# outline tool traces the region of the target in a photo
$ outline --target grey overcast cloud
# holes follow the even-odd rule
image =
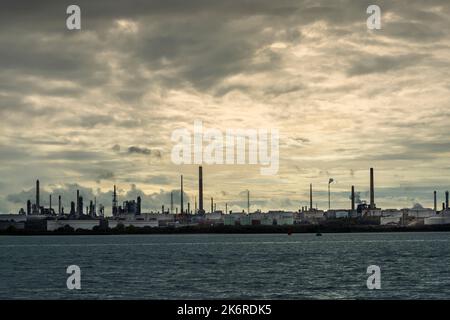
[[[177,128],[192,129],[194,120],[201,120],[206,128],[278,128],[280,132],[280,167],[277,175],[263,177],[256,165],[205,165],[205,198],[214,197],[220,209],[227,202],[232,210],[246,208],[245,190],[251,190],[253,209],[295,209],[308,204],[309,184],[313,182],[317,206],[327,207],[327,183],[333,177],[332,194],[333,208],[348,208],[350,188],[354,184],[361,198],[368,200],[369,167],[375,167],[376,204],[384,208],[412,207],[416,203],[432,208],[432,191],[438,189],[440,200],[444,191],[450,188],[450,36],[450,1],[264,1],[181,1],[1,1],[0,12],[0,213],[17,212],[34,194],[34,180],[40,179],[44,205],[50,193],[61,194],[66,208],[78,188],[87,199],[97,198],[110,213],[113,185],[118,184],[120,199],[141,196],[143,209],[154,210],[169,202],[172,189],[179,196],[179,175],[184,174],[187,199],[193,199],[197,192],[197,165],[173,165],[170,156],[172,147],[171,134]],[[81,30],[70,31],[66,27],[66,7],[76,3],[81,9]],[[382,16],[381,30],[368,30],[366,8],[372,4],[380,5]]]

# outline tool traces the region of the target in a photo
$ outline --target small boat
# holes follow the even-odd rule
[[[290,236],[292,234],[292,230],[290,229],[288,229],[288,235]]]
[[[322,235],[319,231],[318,233],[317,231],[316,236],[322,236]]]

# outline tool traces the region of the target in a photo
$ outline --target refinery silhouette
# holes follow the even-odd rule
[[[322,210],[313,205],[313,184],[309,185],[309,206],[303,206],[296,211],[272,210],[265,212],[258,210],[251,212],[250,190],[246,191],[247,209],[240,212],[234,212],[228,209],[228,203],[225,203],[225,211],[217,210],[216,204],[213,197],[210,198],[210,208],[206,211],[204,205],[203,170],[202,165],[198,169],[198,204],[196,196],[193,207],[189,201],[185,202],[183,174],[180,178],[179,211],[174,202],[174,192],[170,192],[170,205],[166,208],[165,203],[161,203],[161,210],[145,212],[142,208],[142,199],[140,195],[135,199],[126,199],[120,204],[116,185],[113,186],[111,212],[107,215],[104,204],[97,204],[97,198],[85,200],[77,189],[74,201],[70,201],[70,209],[66,210],[62,205],[62,195],[57,195],[57,207],[52,206],[52,194],[49,195],[48,207],[41,204],[40,181],[36,180],[35,201],[27,200],[26,209],[21,208],[18,215],[0,215],[0,230],[4,230],[10,227],[21,229],[36,228],[48,231],[53,231],[65,228],[90,230],[101,227],[109,228],[126,227],[146,228],[163,227],[177,227],[203,225],[212,226],[257,226],[262,225],[269,226],[320,225],[330,223],[330,221],[351,221],[355,224],[370,224],[382,226],[408,226],[445,225],[450,224],[449,191],[445,191],[445,200],[442,204],[442,210],[438,210],[437,203],[437,191],[433,192],[434,208],[424,208],[419,205],[405,209],[380,209],[375,202],[375,190],[374,169],[370,167],[369,176],[369,203],[360,200],[353,185],[351,186],[349,207],[345,209],[332,209],[330,201],[330,185],[334,180],[329,178],[328,187],[328,210]]]

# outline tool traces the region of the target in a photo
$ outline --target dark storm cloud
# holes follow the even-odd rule
[[[54,115],[60,112],[58,108],[47,106],[37,106],[29,102],[25,101],[24,97],[20,95],[12,94],[0,96],[0,115],[3,115],[5,117],[9,117],[12,115],[17,115],[22,118],[25,115],[31,118],[36,119],[46,117],[50,115]]]
[[[119,146],[121,145],[115,144],[111,149],[115,152],[120,152],[121,147]]]
[[[135,146],[130,146],[128,149],[128,153],[131,154],[136,154],[149,155],[151,154],[151,150],[147,148],[143,148]]]
[[[435,28],[430,27],[433,21],[428,21],[428,23],[408,22],[402,22],[390,23],[386,26],[387,34],[393,37],[403,39],[415,41],[422,41],[429,42],[434,41],[446,36],[445,29]],[[441,17],[434,16],[434,17],[438,22]]]
[[[450,152],[450,142],[442,141],[438,138],[436,138],[430,141],[417,140],[413,140],[406,138],[400,139],[392,139],[390,143],[393,145],[390,151],[388,148],[374,152],[370,152],[361,154],[355,158],[360,160],[375,161],[407,161],[412,159],[419,160],[429,160],[444,157]]]
[[[353,76],[364,75],[372,73],[382,73],[390,71],[395,70],[406,68],[410,66],[416,66],[419,62],[427,57],[426,55],[418,54],[405,54],[407,55],[378,56],[374,55],[362,56],[358,57],[351,67],[347,70],[348,76]]]
[[[170,74],[154,74],[151,86],[158,84],[171,87],[193,85],[200,90],[210,90],[228,76],[240,73],[278,69],[281,59],[278,53],[268,50],[264,52],[259,49],[276,41],[301,42],[301,34],[296,27],[304,26],[317,21],[326,21],[342,32],[349,32],[344,28],[358,21],[363,25],[367,16],[365,11],[370,1],[259,1],[180,1],[87,1],[81,0],[76,3],[82,8],[82,32],[70,32],[65,29],[65,9],[69,3],[57,1],[27,1],[19,6],[16,1],[6,1],[0,14],[1,40],[0,63],[3,70],[37,75],[49,78],[69,78],[83,87],[99,86],[107,82],[111,75],[110,67],[101,59],[97,59],[96,54],[104,52],[119,53],[121,57],[120,68],[129,69],[130,78],[125,80],[122,87],[112,94],[125,101],[136,101],[149,86],[148,82],[139,75],[139,69],[145,66],[153,71],[164,70],[169,66],[175,71]],[[380,5],[385,13],[394,13],[404,19],[421,19],[420,23],[412,21],[398,21],[386,26],[386,34],[394,37],[417,41],[443,37],[449,33],[442,26],[446,24],[443,15],[426,11],[427,7],[434,5],[443,5],[442,1],[431,1],[426,4],[415,1],[400,1],[393,3],[381,0]],[[374,57],[373,61],[362,58],[347,70],[349,75],[358,75],[406,67],[422,58],[412,55],[395,57]],[[132,37],[112,37],[107,33],[117,19],[129,19],[139,24],[137,34]],[[277,95],[302,89],[302,85],[294,84],[290,86],[269,89],[268,94]],[[219,86],[215,92],[220,95],[229,92],[230,88]],[[257,52],[267,58],[257,63],[252,60]],[[64,95],[74,89],[59,89],[56,94]],[[93,37],[83,37],[88,31]]]
[[[238,103],[246,99],[254,122],[261,120],[254,106],[268,106],[261,125],[277,122],[283,128],[308,137],[310,141],[294,139],[288,142],[288,157],[310,153],[297,147],[311,148],[311,157],[342,153],[359,160],[430,160],[443,155],[447,145],[395,140],[409,136],[408,127],[440,131],[440,141],[448,134],[448,127],[432,125],[428,118],[417,115],[427,126],[407,116],[421,109],[399,110],[409,100],[397,100],[406,95],[401,89],[411,90],[416,95],[444,84],[449,63],[445,59],[448,49],[450,8],[447,0],[423,1],[377,1],[383,11],[382,31],[368,31],[365,23],[367,6],[374,3],[369,0],[306,1],[288,0],[212,1],[208,0],[110,1],[77,0],[82,12],[82,30],[73,32],[65,28],[66,7],[73,2],[54,0],[32,1],[3,0],[0,13],[0,108],[2,136],[0,158],[6,181],[16,181],[35,174],[87,182],[118,179],[144,183],[165,185],[169,182],[158,176],[147,179],[139,162],[150,163],[152,158],[161,158],[161,150],[167,150],[166,135],[170,124],[192,123],[192,117],[211,117],[207,109],[212,104],[218,104],[215,122],[247,124],[247,105],[233,115],[222,116],[230,107],[226,96],[242,94],[245,98],[233,98]],[[163,191],[144,196],[147,208],[159,209],[162,203],[170,203],[170,193]],[[365,99],[384,97],[389,109],[365,110]],[[107,204],[111,202],[111,192],[99,193],[92,189],[83,191],[89,199],[95,194]],[[349,112],[358,124],[345,120],[330,129],[330,118],[339,119]],[[293,205],[286,200],[271,199],[254,202],[263,205]],[[72,198],[75,185],[60,189]],[[372,84],[361,80],[366,75],[377,79]],[[321,137],[337,138],[320,146]],[[134,186],[130,198],[143,192]],[[440,110],[429,117],[449,116]],[[383,130],[382,135],[372,137],[378,133],[375,121]],[[327,176],[327,167],[314,171]],[[0,198],[0,209],[7,207],[6,200]],[[23,139],[13,139],[17,132],[23,133]],[[376,147],[360,146],[376,142]],[[119,20],[125,23],[125,28],[120,27]],[[335,142],[345,141],[345,147]],[[367,149],[377,150],[368,155]],[[314,167],[322,162],[315,159]],[[437,101],[445,107],[447,102]]]
[[[96,114],[93,114],[89,115],[84,115],[79,118],[75,121],[79,125],[86,128],[93,128],[99,125],[109,125],[114,123],[115,122],[114,117],[110,115]],[[73,118],[67,120],[67,122],[74,123],[74,120]]]
[[[113,171],[104,170],[100,172],[97,177],[97,181],[98,183],[102,180],[110,180],[114,178],[115,176],[115,175]]]

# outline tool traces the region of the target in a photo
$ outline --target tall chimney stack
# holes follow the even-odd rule
[[[437,209],[437,192],[435,191],[433,192],[434,200],[434,210],[436,213]]]
[[[351,213],[354,213],[355,209],[355,194],[354,187],[352,184],[351,189]]]
[[[205,212],[203,206],[203,175],[202,166],[199,166],[199,214],[204,214]]]
[[[312,193],[312,184],[310,184],[310,212],[313,208]]]
[[[374,196],[374,175],[373,168],[370,168],[370,207],[368,208],[372,209],[375,209]]]
[[[171,192],[171,200],[170,209],[170,213],[172,214],[174,213],[173,198],[173,192]]]
[[[52,205],[52,196],[50,193],[49,198],[49,213],[51,213]]]
[[[76,204],[76,216],[79,216],[80,214],[80,197],[79,193],[80,194],[78,189],[77,188]]]
[[[27,200],[27,215],[31,215],[32,211],[31,210],[32,206],[31,205],[31,200]]]
[[[248,209],[247,213],[250,214],[250,192],[251,191],[247,190],[247,209]]]
[[[184,211],[184,206],[183,191],[183,175],[181,175],[181,182],[180,180],[181,186],[181,199],[180,197],[181,205],[181,212],[183,215]]]
[[[211,213],[213,213],[213,206],[214,202],[213,197],[211,197]]]
[[[449,207],[449,191],[446,191],[445,194],[445,209],[448,209]]]
[[[194,203],[194,214],[197,214],[197,196],[194,196],[194,200],[195,198]]]
[[[117,216],[115,215],[118,214],[118,210],[117,205],[118,203],[117,198],[117,194],[116,185],[114,185],[113,197],[112,206],[112,212],[113,216]]]
[[[61,199],[61,195],[59,195],[58,198],[58,215],[61,215],[62,213]]]
[[[36,206],[39,213],[40,210],[40,189],[39,180],[37,180],[36,183]]]
[[[142,211],[142,201],[140,196],[138,196],[137,199],[137,215],[141,215]]]

